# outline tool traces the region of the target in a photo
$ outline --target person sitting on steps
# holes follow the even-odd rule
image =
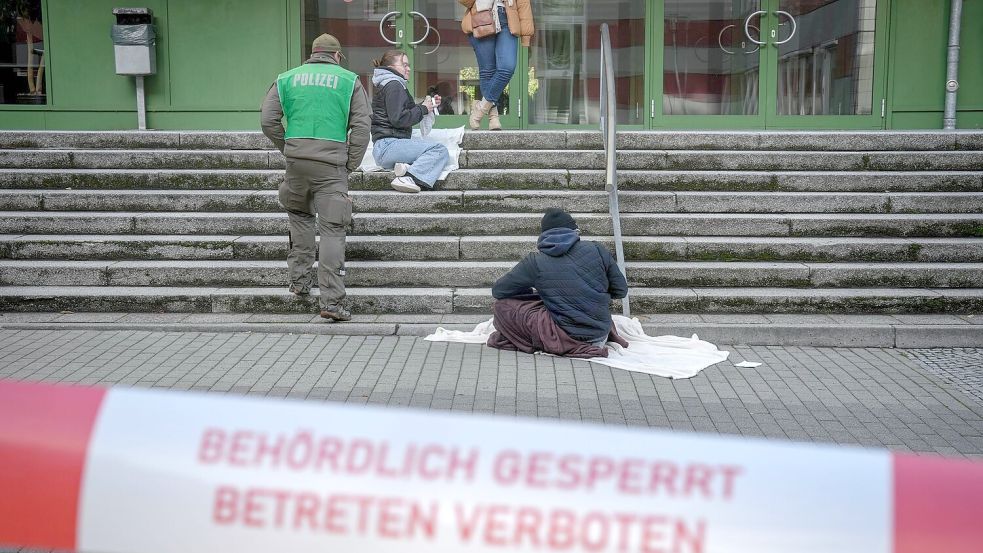
[[[416,104],[408,91],[407,80],[411,71],[406,54],[400,50],[389,50],[379,59],[373,62],[375,67],[372,82],[376,89],[372,103],[371,133],[373,141],[373,156],[377,164],[383,168],[394,171],[395,177],[391,184],[392,188],[400,192],[415,193],[423,189],[432,190],[449,159],[449,151],[441,144],[421,139],[412,139],[412,128],[440,106],[440,96],[426,98],[422,104]]]

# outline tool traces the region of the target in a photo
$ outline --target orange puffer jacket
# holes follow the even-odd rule
[[[532,9],[531,4],[531,0],[515,0],[512,2],[505,1],[505,5],[508,22],[508,26],[512,34],[520,38],[522,46],[528,47],[535,32]],[[472,10],[475,0],[458,0],[459,3],[469,9],[462,20],[462,29],[465,34],[471,34],[472,30],[471,18]]]

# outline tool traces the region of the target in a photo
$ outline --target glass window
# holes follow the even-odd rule
[[[602,23],[609,23],[614,53],[618,123],[623,124],[643,124],[646,111],[644,104],[645,17],[646,3],[636,0],[539,0],[532,3],[536,32],[530,51],[528,95],[530,109],[529,120],[535,124],[599,124],[600,60],[600,27]]]
[[[42,20],[41,0],[4,0],[0,5],[0,103],[9,104],[46,104],[45,79],[45,49]]]
[[[779,49],[777,92],[778,96],[777,113],[781,115],[870,115],[872,110],[876,0],[780,0],[781,14],[779,40],[788,40]]]
[[[341,65],[359,75],[363,85],[371,97],[373,93],[371,78],[373,67],[372,60],[380,57],[386,50],[399,47],[390,44],[385,40],[398,41],[395,16],[391,15],[383,21],[386,16],[396,10],[396,0],[356,0],[352,1],[332,0],[304,0],[304,33],[303,52],[305,60],[309,58],[312,41],[322,33],[328,33],[334,36],[340,41],[345,59]],[[380,32],[381,22],[385,39]]]

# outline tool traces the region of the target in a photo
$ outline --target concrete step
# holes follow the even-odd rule
[[[929,313],[969,314],[983,312],[983,289],[865,288],[861,289],[715,288],[636,288],[631,291],[632,313],[828,313],[906,314]],[[66,310],[84,312],[148,312],[233,313],[316,313],[316,291],[309,297],[295,297],[282,287],[249,288],[93,287],[29,286],[0,286],[0,310],[14,312],[56,312]],[[347,300],[354,312],[364,314],[444,313],[490,313],[492,299],[487,288],[349,288]],[[619,302],[614,302],[612,308],[620,312]]]
[[[87,311],[91,312],[220,313],[252,312],[269,313],[317,313],[317,289],[309,296],[299,297],[289,293],[285,287],[260,288],[152,287],[122,287],[36,286],[20,287],[0,287],[0,309],[5,311],[30,312]],[[354,312],[364,314],[400,314],[453,313],[453,290],[448,288],[391,289],[387,288],[351,288],[346,291],[346,302]]]
[[[624,245],[627,259],[639,261],[790,261],[813,262],[983,262],[983,238],[861,238],[625,236]],[[0,259],[74,260],[284,260],[289,249],[286,235],[271,236],[222,235],[0,235]],[[517,261],[536,248],[537,236],[356,236],[347,237],[347,260]],[[613,238],[604,236],[591,236],[591,240],[603,243],[613,251]]]
[[[0,169],[0,189],[64,189],[89,190],[276,190],[284,177],[284,170],[192,169],[165,169],[159,170],[137,169]]]
[[[623,150],[618,153],[618,169],[665,170],[812,171],[871,171],[979,170],[983,163],[983,150],[859,152],[683,150]],[[277,151],[265,150],[71,150],[20,149],[16,150],[0,150],[0,168],[149,169],[276,169],[285,167],[284,157]],[[604,169],[604,153],[599,150],[466,150],[461,152],[459,161],[462,168],[479,169]]]
[[[769,150],[799,150],[842,151],[983,149],[983,133],[974,130],[946,131],[710,131],[672,130],[668,131],[623,131],[618,133],[618,147],[622,149]],[[0,131],[0,148],[72,148],[87,149],[110,148],[145,149],[271,149],[269,141],[259,132],[155,131]],[[598,131],[481,131],[465,133],[462,147],[470,149],[601,149],[601,137]]]
[[[983,171],[833,171],[655,171],[619,170],[619,189],[623,191],[736,191],[837,192],[963,192],[983,191]],[[190,169],[0,169],[0,189],[145,190],[276,190],[284,176],[284,170]],[[452,172],[437,190],[570,190],[603,191],[605,187],[605,172],[598,170],[533,169],[463,169]],[[363,174],[357,171],[350,176],[349,185],[352,190],[389,191],[393,175],[390,171]]]
[[[960,213],[983,213],[983,192],[889,193],[760,192],[653,192],[621,191],[618,198],[622,213]],[[153,211],[268,212],[281,210],[277,191],[220,190],[0,190],[0,210],[53,211]],[[609,212],[609,195],[602,191],[499,191],[436,191],[418,194],[404,194],[393,191],[359,191],[350,192],[356,212],[415,213],[464,212],[541,213],[550,207],[559,207],[569,211],[604,213]]]
[[[914,152],[910,151],[883,152],[746,151],[653,150],[623,150],[618,152],[618,169],[653,170],[718,170],[741,171],[881,171],[975,170],[983,166],[983,151]],[[469,150],[462,153],[461,167],[475,169],[534,168],[600,169],[604,167],[604,153],[596,150]]]
[[[629,262],[626,268],[630,286],[639,287],[772,287],[859,288],[880,287],[903,288],[974,288],[983,284],[983,264],[868,263],[720,262]],[[28,286],[40,283],[55,286],[158,286],[252,287],[286,285],[289,281],[285,261],[107,261],[103,260],[85,261],[0,260],[0,286]],[[447,261],[395,261],[350,261],[347,265],[346,285],[354,287],[427,287],[436,283],[449,287],[489,287],[513,266],[513,262]]]
[[[626,214],[621,217],[623,234],[627,236],[752,236],[765,237],[796,236],[983,237],[983,214],[657,214]],[[285,234],[288,230],[286,213],[216,213],[194,212],[145,213],[131,212],[64,212],[4,211],[0,214],[0,234],[169,234],[211,235],[224,234],[267,235]],[[534,235],[539,233],[540,213],[424,214],[417,213],[393,214],[361,213],[354,216],[353,225],[355,235],[435,235],[439,236],[494,235]],[[573,213],[585,235],[611,235],[611,221],[607,214]]]
[[[20,149],[16,150],[0,150],[0,168],[69,169],[276,169],[285,167],[284,158],[278,151],[264,150],[91,150]]]
[[[983,324],[979,324],[979,315],[865,315],[861,314],[803,315],[751,313],[747,314],[641,314],[638,319],[649,336],[690,336],[695,333],[702,339],[720,345],[778,345],[808,347],[875,347],[880,348],[975,347],[983,342]],[[171,313],[9,313],[0,313],[0,328],[7,330],[100,330],[231,333],[235,332],[391,336],[425,336],[434,332],[437,327],[468,331],[489,318],[488,314],[354,314],[351,323],[333,324],[310,312],[299,314],[238,313],[208,314]]]
[[[632,288],[629,297],[633,313],[785,313],[793,314],[828,313],[906,314],[931,313],[969,314],[979,313],[983,307],[983,289],[865,288],[757,288]],[[493,302],[488,289],[455,289],[454,311],[458,313],[489,313]],[[620,302],[614,301],[612,307],[616,313],[620,311]]]

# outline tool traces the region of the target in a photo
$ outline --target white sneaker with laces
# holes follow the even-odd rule
[[[394,173],[396,177],[401,177],[406,175],[408,171],[409,164],[403,163],[396,163],[394,167]]]
[[[407,176],[398,176],[391,183],[392,188],[397,191],[408,193],[419,193],[422,189],[417,185],[416,185],[412,178]]]

